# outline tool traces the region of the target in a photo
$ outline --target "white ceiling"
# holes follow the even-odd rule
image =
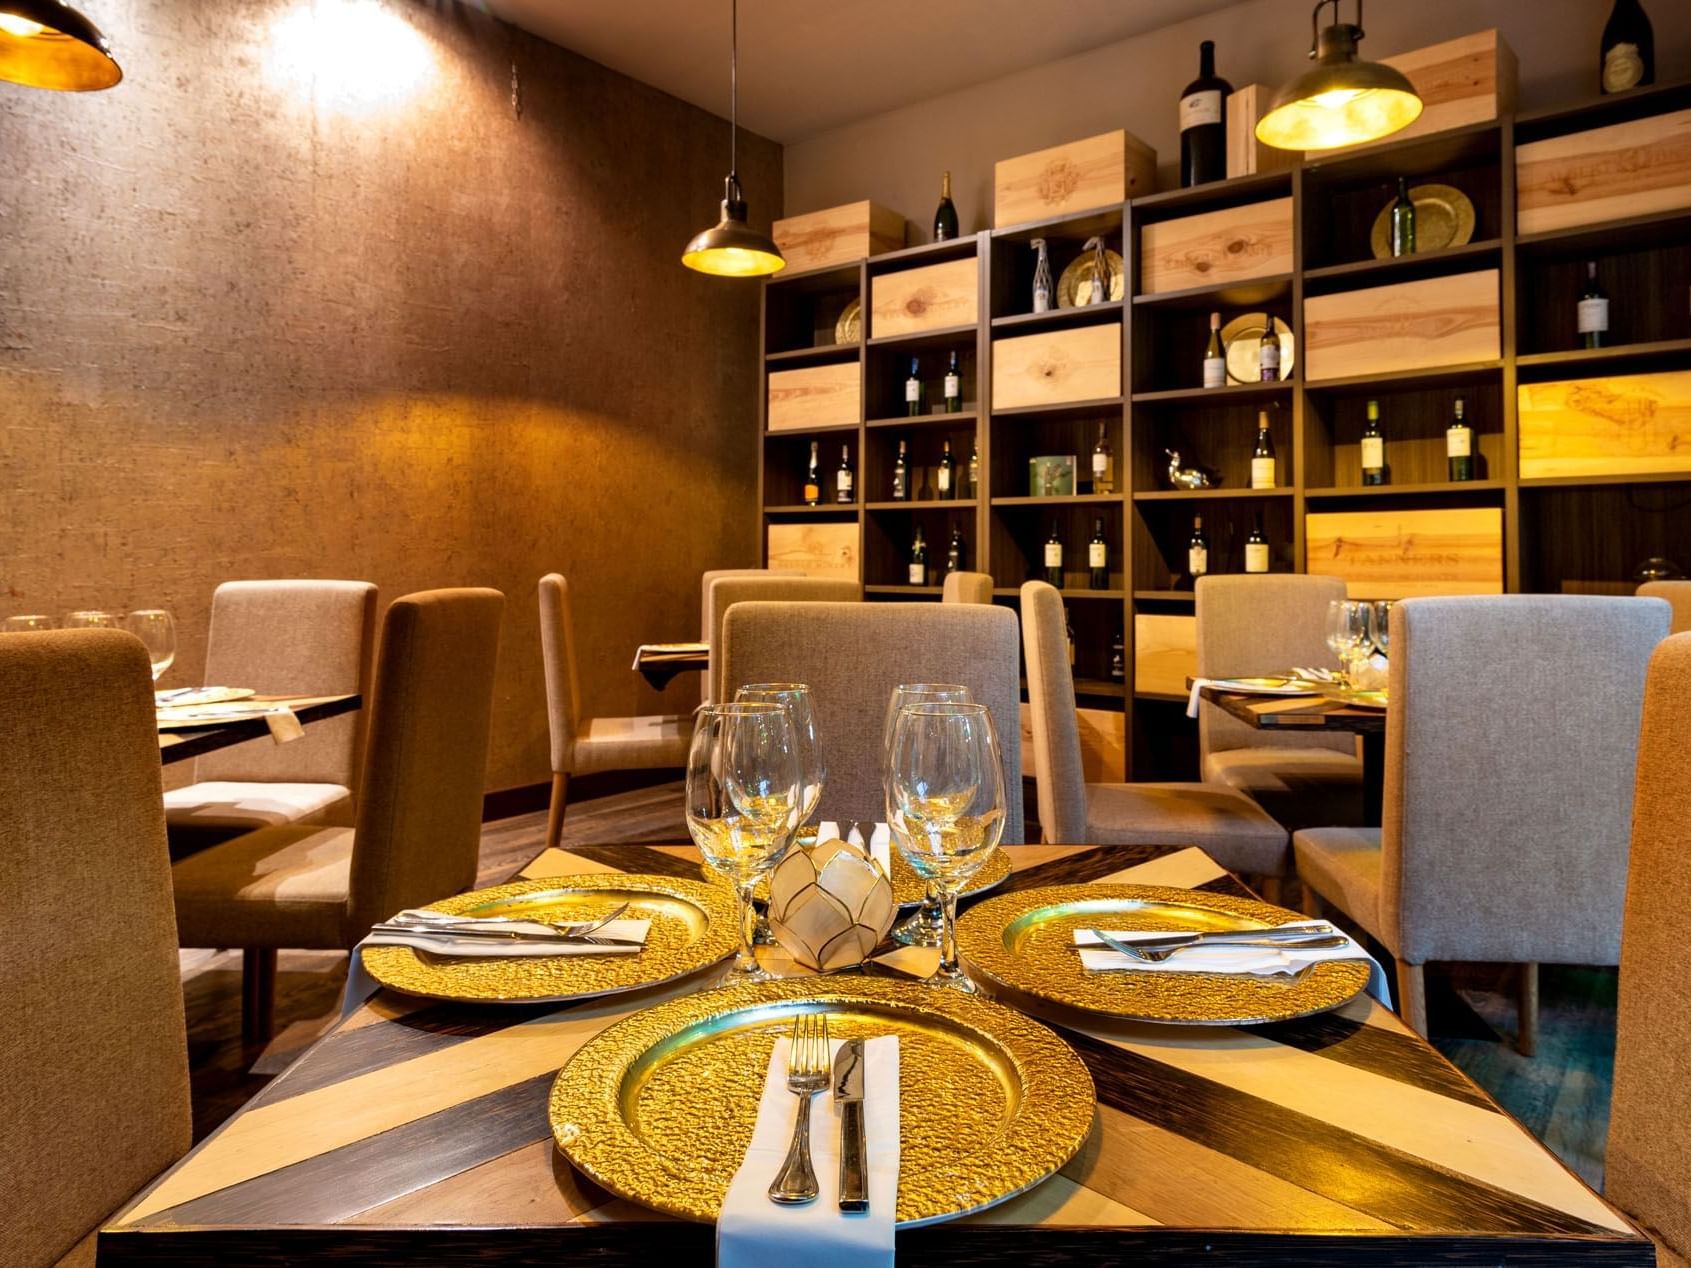
[[[743,126],[783,143],[798,141],[826,129],[1226,7],[1232,0],[740,0],[740,118]],[[728,114],[729,0],[482,0],[488,9],[507,21],[712,112]]]

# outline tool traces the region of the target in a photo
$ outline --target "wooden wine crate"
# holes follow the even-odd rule
[[[999,228],[1098,209],[1155,192],[1156,151],[1131,133],[1121,129],[996,162],[994,183],[994,228]]]
[[[1621,218],[1691,208],[1691,108],[1521,145],[1516,152],[1517,228],[1522,235],[1558,230]]]
[[[772,237],[786,259],[788,269],[795,272],[850,263],[867,257],[902,248],[905,244],[905,220],[900,214],[866,200],[774,221]]]
[[[861,390],[860,369],[856,360],[842,363],[771,372],[768,377],[767,400],[767,430],[772,432],[798,430],[858,423],[861,417]]]
[[[1504,592],[1503,511],[1496,507],[1328,513],[1310,513],[1305,520],[1306,572],[1343,578],[1351,598],[1388,599],[1434,595],[1491,594]]]
[[[1120,783],[1126,776],[1125,712],[1077,707],[1076,716],[1078,725],[1084,781],[1088,783]],[[1024,778],[1036,778],[1030,705],[1023,703],[1020,708],[1022,737],[1021,752]]]
[[[871,291],[869,337],[884,337],[977,323],[979,318],[978,261],[972,257],[897,272],[875,275],[871,280]]]
[[[1518,389],[1519,473],[1522,479],[1582,476],[1641,475],[1691,471],[1691,370],[1521,385]]]
[[[1121,365],[1122,332],[1119,323],[1054,331],[994,341],[992,361],[992,404],[995,409],[1057,404],[1119,396],[1122,390]]]
[[[1255,137],[1255,125],[1271,108],[1276,90],[1265,84],[1250,84],[1236,90],[1228,96],[1226,104],[1226,173],[1228,178],[1285,170],[1298,165],[1301,153],[1263,144]]]
[[[1414,123],[1378,142],[1314,152],[1319,158],[1465,126],[1492,121],[1514,111],[1518,78],[1517,57],[1496,29],[1487,29],[1427,47],[1380,59],[1405,75],[1423,101],[1423,112]]]
[[[1188,692],[1186,680],[1196,675],[1196,617],[1183,615],[1135,614],[1134,619],[1134,694],[1186,699]]]
[[[1499,271],[1495,269],[1308,298],[1305,302],[1303,341],[1306,380],[1312,381],[1359,375],[1416,370],[1497,359],[1501,354]]]
[[[771,523],[767,529],[767,566],[771,569],[795,569],[809,577],[856,581],[860,579],[859,550],[859,525],[854,521],[847,523],[805,522],[793,523]]]
[[[1141,293],[1155,294],[1292,272],[1293,262],[1293,199],[1288,197],[1145,225],[1140,232]]]

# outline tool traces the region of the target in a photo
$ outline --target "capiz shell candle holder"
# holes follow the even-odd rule
[[[768,922],[776,941],[801,964],[817,971],[832,971],[862,963],[886,935],[897,913],[890,879],[866,851],[838,839],[829,839],[808,850],[793,850],[775,868],[769,878]]]

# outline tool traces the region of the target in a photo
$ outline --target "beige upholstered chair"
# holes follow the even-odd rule
[[[1691,633],[1683,633],[1658,646],[1652,658],[1645,693],[1636,775],[1630,862],[1621,953],[1617,1044],[1606,1165],[1606,1195],[1646,1228],[1659,1245],[1658,1264],[1684,1266],[1691,1258],[1691,1002],[1686,991],[1686,971],[1691,955],[1685,934],[1685,913],[1691,905],[1691,657]]]
[[[976,701],[990,708],[1002,745],[1008,809],[1003,842],[1014,845],[1023,841],[1017,636],[1015,615],[1005,608],[975,605],[794,602],[736,603],[725,616],[724,677],[728,696],[738,686],[757,681],[796,681],[810,685],[827,772],[818,818],[841,822],[886,820],[882,781],[884,713],[893,688],[900,683],[927,681],[965,684]]]
[[[150,668],[146,653],[134,637],[110,630],[0,635],[0,887],[0,995],[8,1013],[0,1053],[0,1263],[17,1268],[94,1264],[94,1231],[120,1204],[184,1152],[190,1143],[187,1043],[173,921]]]
[[[1668,601],[1672,609],[1672,632],[1677,633],[1691,631],[1691,580],[1648,582],[1638,587],[1637,594],[1641,596],[1660,598]]]
[[[368,691],[377,595],[376,586],[363,582],[327,580],[272,580],[223,583],[213,595],[204,682],[210,685],[256,688],[261,694],[329,695]],[[309,727],[304,737],[281,746],[262,739],[196,759],[191,785],[164,793],[173,849],[182,854],[263,826],[287,823],[350,824],[363,732],[360,712]]]
[[[717,623],[712,620],[710,593],[713,582],[722,577],[801,577],[807,575],[801,570],[754,568],[705,570],[701,577],[701,626],[700,641],[709,644],[717,632]]]
[[[706,608],[710,618],[710,634],[706,640],[710,645],[707,701],[723,699],[721,650],[724,619],[729,608],[735,603],[752,601],[775,602],[850,602],[862,600],[862,587],[859,582],[835,579],[779,575],[719,577],[712,582],[708,594]]]
[[[993,582],[990,574],[977,572],[957,571],[945,575],[942,587],[942,603],[991,604],[993,599]]]
[[[1286,830],[1248,796],[1224,785],[1208,783],[1085,784],[1072,674],[1067,660],[1065,616],[1060,592],[1043,581],[1030,581],[1021,589],[1021,614],[1038,793],[1039,824],[1046,842],[1066,844],[1178,844],[1199,846],[1230,871],[1268,877],[1267,891],[1275,892],[1288,858]]]
[[[222,843],[176,864],[174,874],[178,930],[183,947],[246,947],[245,1034],[256,1039],[268,1035],[277,948],[350,949],[374,923],[400,909],[438,900],[472,886],[476,873],[502,595],[491,589],[425,591],[396,600],[386,613],[371,702],[368,743],[355,827],[288,825],[265,828]]]
[[[1356,737],[1348,734],[1296,735],[1263,732],[1236,720],[1211,703],[1199,702],[1199,732],[1202,779],[1242,790],[1289,828],[1363,823],[1361,764],[1356,751]],[[1197,675],[1210,678],[1269,674],[1297,666],[1325,667],[1337,664],[1325,643],[1325,622],[1328,603],[1346,597],[1345,585],[1339,577],[1275,574],[1264,576],[1202,576],[1196,586]]]
[[[1521,964],[1520,1048],[1530,1056],[1536,1041],[1536,966],[1539,962],[1614,965],[1619,955],[1636,745],[1647,661],[1668,630],[1669,607],[1658,599],[1514,595],[1408,599],[1392,612],[1383,827],[1299,830],[1293,839],[1297,871],[1306,889],[1344,912],[1397,956],[1402,1015],[1422,1035],[1427,1027],[1423,966],[1432,961],[1483,961]]]
[[[552,572],[539,581],[539,613],[547,699],[553,781],[545,844],[556,847],[562,830],[570,776],[610,771],[685,767],[691,732],[691,718],[674,715],[653,715],[633,717],[583,718],[580,712],[581,695],[569,583],[563,576]]]

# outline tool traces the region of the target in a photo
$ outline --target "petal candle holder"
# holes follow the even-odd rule
[[[890,879],[864,850],[838,839],[828,839],[812,848],[791,851],[769,875],[768,921],[776,941],[803,966],[823,973],[861,964],[889,931],[897,911]]]

